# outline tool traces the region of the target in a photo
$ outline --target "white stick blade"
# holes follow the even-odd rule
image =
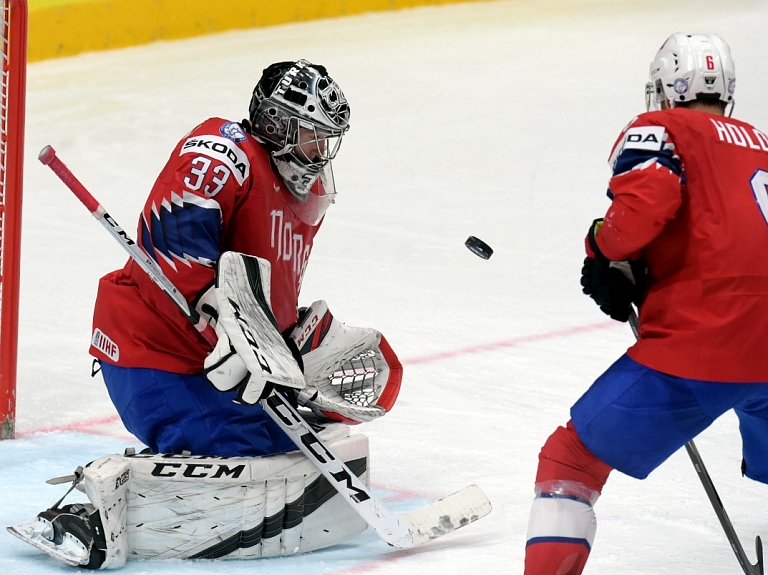
[[[411,532],[412,547],[440,537],[476,521],[488,515],[492,508],[490,501],[482,490],[477,485],[471,485],[455,493],[423,507],[401,516],[401,523]]]

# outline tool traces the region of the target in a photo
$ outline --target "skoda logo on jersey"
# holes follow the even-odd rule
[[[220,161],[227,165],[240,185],[250,176],[250,161],[245,151],[238,146],[233,144],[232,139],[211,135],[201,135],[188,138],[181,147],[179,155],[190,153],[200,154]]]
[[[245,142],[247,138],[242,128],[238,123],[234,122],[227,122],[221,126],[219,130],[222,136],[227,138],[236,143]]]
[[[677,94],[686,94],[689,88],[689,85],[687,80],[683,78],[679,78],[674,81],[673,88]]]

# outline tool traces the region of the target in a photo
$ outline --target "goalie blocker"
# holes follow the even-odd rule
[[[239,401],[250,405],[264,398],[274,386],[296,390],[299,404],[312,410],[315,415],[333,421],[353,424],[370,421],[382,416],[392,408],[398,396],[402,378],[402,365],[382,334],[375,329],[354,327],[340,322],[331,314],[325,301],[320,300],[301,310],[297,324],[285,337],[279,333],[270,305],[270,263],[264,259],[235,252],[225,252],[218,261],[214,298],[218,343],[205,362],[206,377],[220,391],[237,390]]]
[[[184,559],[207,558],[243,559],[289,555],[328,547],[351,539],[366,529],[366,524],[320,474],[312,463],[299,452],[256,458],[222,458],[198,456],[135,454],[127,450],[125,455],[109,455],[96,460],[75,474],[73,486],[86,492],[89,503],[60,506],[63,498],[31,522],[7,528],[12,534],[64,563],[95,569],[123,567],[127,559]],[[368,439],[362,434],[350,435],[347,425],[333,423],[320,434],[336,454],[369,486]]]

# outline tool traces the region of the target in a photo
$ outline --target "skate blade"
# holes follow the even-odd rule
[[[89,559],[89,552],[81,542],[69,534],[65,534],[62,544],[58,545],[46,537],[46,534],[53,534],[53,529],[49,522],[39,518],[30,522],[8,527],[7,530],[13,535],[42,551],[55,559],[72,566],[77,566],[87,563]]]

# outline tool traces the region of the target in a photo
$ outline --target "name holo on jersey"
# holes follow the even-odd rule
[[[760,150],[768,152],[768,136],[756,128],[749,126],[738,125],[725,121],[716,120],[709,118],[716,131],[719,141],[755,150]]]

